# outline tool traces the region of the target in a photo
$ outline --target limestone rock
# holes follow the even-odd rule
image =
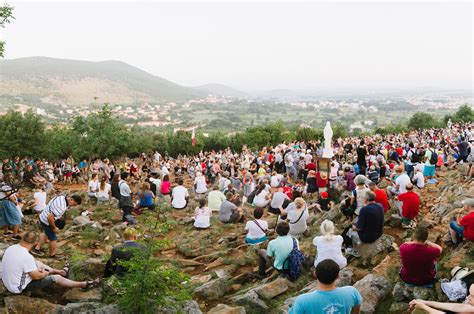
[[[192,284],[203,284],[211,280],[212,278],[212,276],[210,275],[196,275],[191,277],[190,276],[190,280]]]
[[[225,294],[227,290],[227,286],[226,279],[222,278],[218,278],[210,281],[195,289],[194,294],[199,297],[208,300],[216,300],[225,295]]]
[[[263,300],[261,300],[256,292],[252,290],[242,295],[232,298],[232,300],[235,304],[243,306],[248,310],[254,312],[264,312],[268,310],[269,308]]]
[[[376,265],[385,257],[387,253],[391,252],[393,249],[394,238],[391,235],[383,234],[378,240],[372,243],[363,243],[356,247],[361,256],[359,262],[359,266],[372,266]]]
[[[378,275],[369,274],[354,284],[354,286],[360,293],[363,299],[363,302],[361,306],[361,313],[374,313],[377,306],[380,302],[384,298],[392,292],[392,287],[390,282],[385,277]]]
[[[96,309],[100,308],[103,304],[96,302],[83,302],[81,303],[69,303],[59,308],[57,314],[71,314],[85,312],[89,312]]]
[[[206,313],[211,314],[246,314],[245,308],[241,306],[233,307],[223,304],[218,304],[217,306],[211,309]]]
[[[254,289],[253,290],[261,297],[265,299],[271,299],[287,291],[289,287],[287,279],[283,278],[279,278],[267,284],[262,285]]]
[[[47,314],[52,313],[56,313],[60,306],[49,302],[46,300],[37,298],[33,298],[21,295],[17,295],[13,296],[9,296],[4,298],[5,306],[10,314],[38,313],[42,313]]]
[[[82,226],[86,225],[91,224],[91,221],[89,217],[87,216],[82,216],[82,215],[74,218],[73,221],[74,225]]]
[[[352,278],[354,274],[352,269],[347,267],[346,267],[342,269],[339,274],[339,277],[336,283],[337,287],[340,287],[352,285]]]
[[[183,302],[185,303],[181,306],[182,313],[189,314],[202,314],[202,312],[197,302],[193,300],[190,300],[190,301]]]
[[[80,290],[82,289],[70,289],[65,292],[63,296],[63,297],[66,301],[75,303],[76,302],[100,302],[102,298],[102,290],[99,288],[96,288],[85,291]]]
[[[87,258],[84,260],[82,260],[75,263],[71,264],[71,268],[70,273],[71,279],[80,281],[81,280],[87,280],[91,278],[97,278],[102,276],[104,271],[105,265],[105,261],[101,258]]]

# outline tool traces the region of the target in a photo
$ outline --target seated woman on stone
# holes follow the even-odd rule
[[[347,259],[342,255],[342,251],[343,237],[340,235],[334,235],[335,229],[334,223],[329,220],[324,220],[322,223],[320,228],[321,232],[321,236],[316,236],[313,240],[313,244],[317,249],[317,255],[314,264],[315,268],[322,260],[330,259],[334,261],[338,264],[341,269],[347,266]]]
[[[458,313],[463,313],[467,314],[470,313],[474,313],[474,284],[472,284],[469,289],[469,294],[466,299],[464,303],[458,303],[442,302],[419,300],[421,299],[412,300],[409,304],[409,308],[412,310],[417,309],[421,309],[425,311],[430,314]]]
[[[264,220],[261,219],[264,212],[263,208],[256,208],[254,211],[254,220],[251,220],[246,223],[245,229],[247,233],[245,240],[246,243],[253,245],[261,243],[266,241],[267,237],[266,235],[268,231],[268,223]]]

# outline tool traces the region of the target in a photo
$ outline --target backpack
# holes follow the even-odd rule
[[[296,241],[294,238],[292,238],[293,242],[293,248],[292,250],[288,256],[286,261],[287,265],[286,273],[288,278],[290,281],[294,281],[300,277],[301,273],[301,268],[303,261],[304,263],[305,258],[302,252],[298,249]]]
[[[420,157],[417,151],[415,150],[416,151],[412,151],[411,159],[412,163],[419,163],[420,161]]]
[[[255,188],[255,190],[251,192],[249,196],[247,198],[247,202],[250,204],[252,204],[254,199],[256,195],[257,190]]]
[[[438,155],[434,150],[430,150],[431,152],[432,153],[429,161],[431,165],[436,165],[438,161]]]

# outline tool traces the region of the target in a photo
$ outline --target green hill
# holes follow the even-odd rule
[[[201,91],[179,85],[119,61],[104,61],[98,62],[71,60],[42,57],[30,57],[10,60],[0,60],[0,93],[3,103],[9,99],[15,101],[32,102],[36,105],[42,104],[63,105],[86,105],[92,103],[100,103],[139,104],[145,102],[179,101],[199,97],[206,94]]]

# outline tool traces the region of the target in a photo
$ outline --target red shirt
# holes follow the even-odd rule
[[[464,236],[467,240],[474,241],[474,212],[472,212],[464,216],[460,221],[460,225],[464,227]]]
[[[402,207],[402,217],[405,218],[412,219],[416,217],[418,215],[420,207],[420,201],[419,197],[416,193],[412,191],[407,192],[399,195],[398,198],[399,201],[403,202]]]
[[[306,169],[309,171],[314,170],[315,172],[316,168],[316,164],[312,162],[311,162],[306,165]]]
[[[400,273],[400,277],[404,282],[419,285],[424,285],[432,282],[436,274],[434,265],[441,253],[438,248],[428,246],[424,244],[412,243],[405,243],[400,246],[400,254],[402,262],[402,269]]]
[[[319,188],[323,188],[327,187],[328,182],[328,178],[324,179],[321,177],[320,172],[317,172],[316,175],[317,180],[317,184]]]
[[[384,210],[384,213],[388,211],[389,207],[388,196],[387,198],[386,192],[382,189],[377,189],[375,192],[375,203],[377,203],[381,204]]]

